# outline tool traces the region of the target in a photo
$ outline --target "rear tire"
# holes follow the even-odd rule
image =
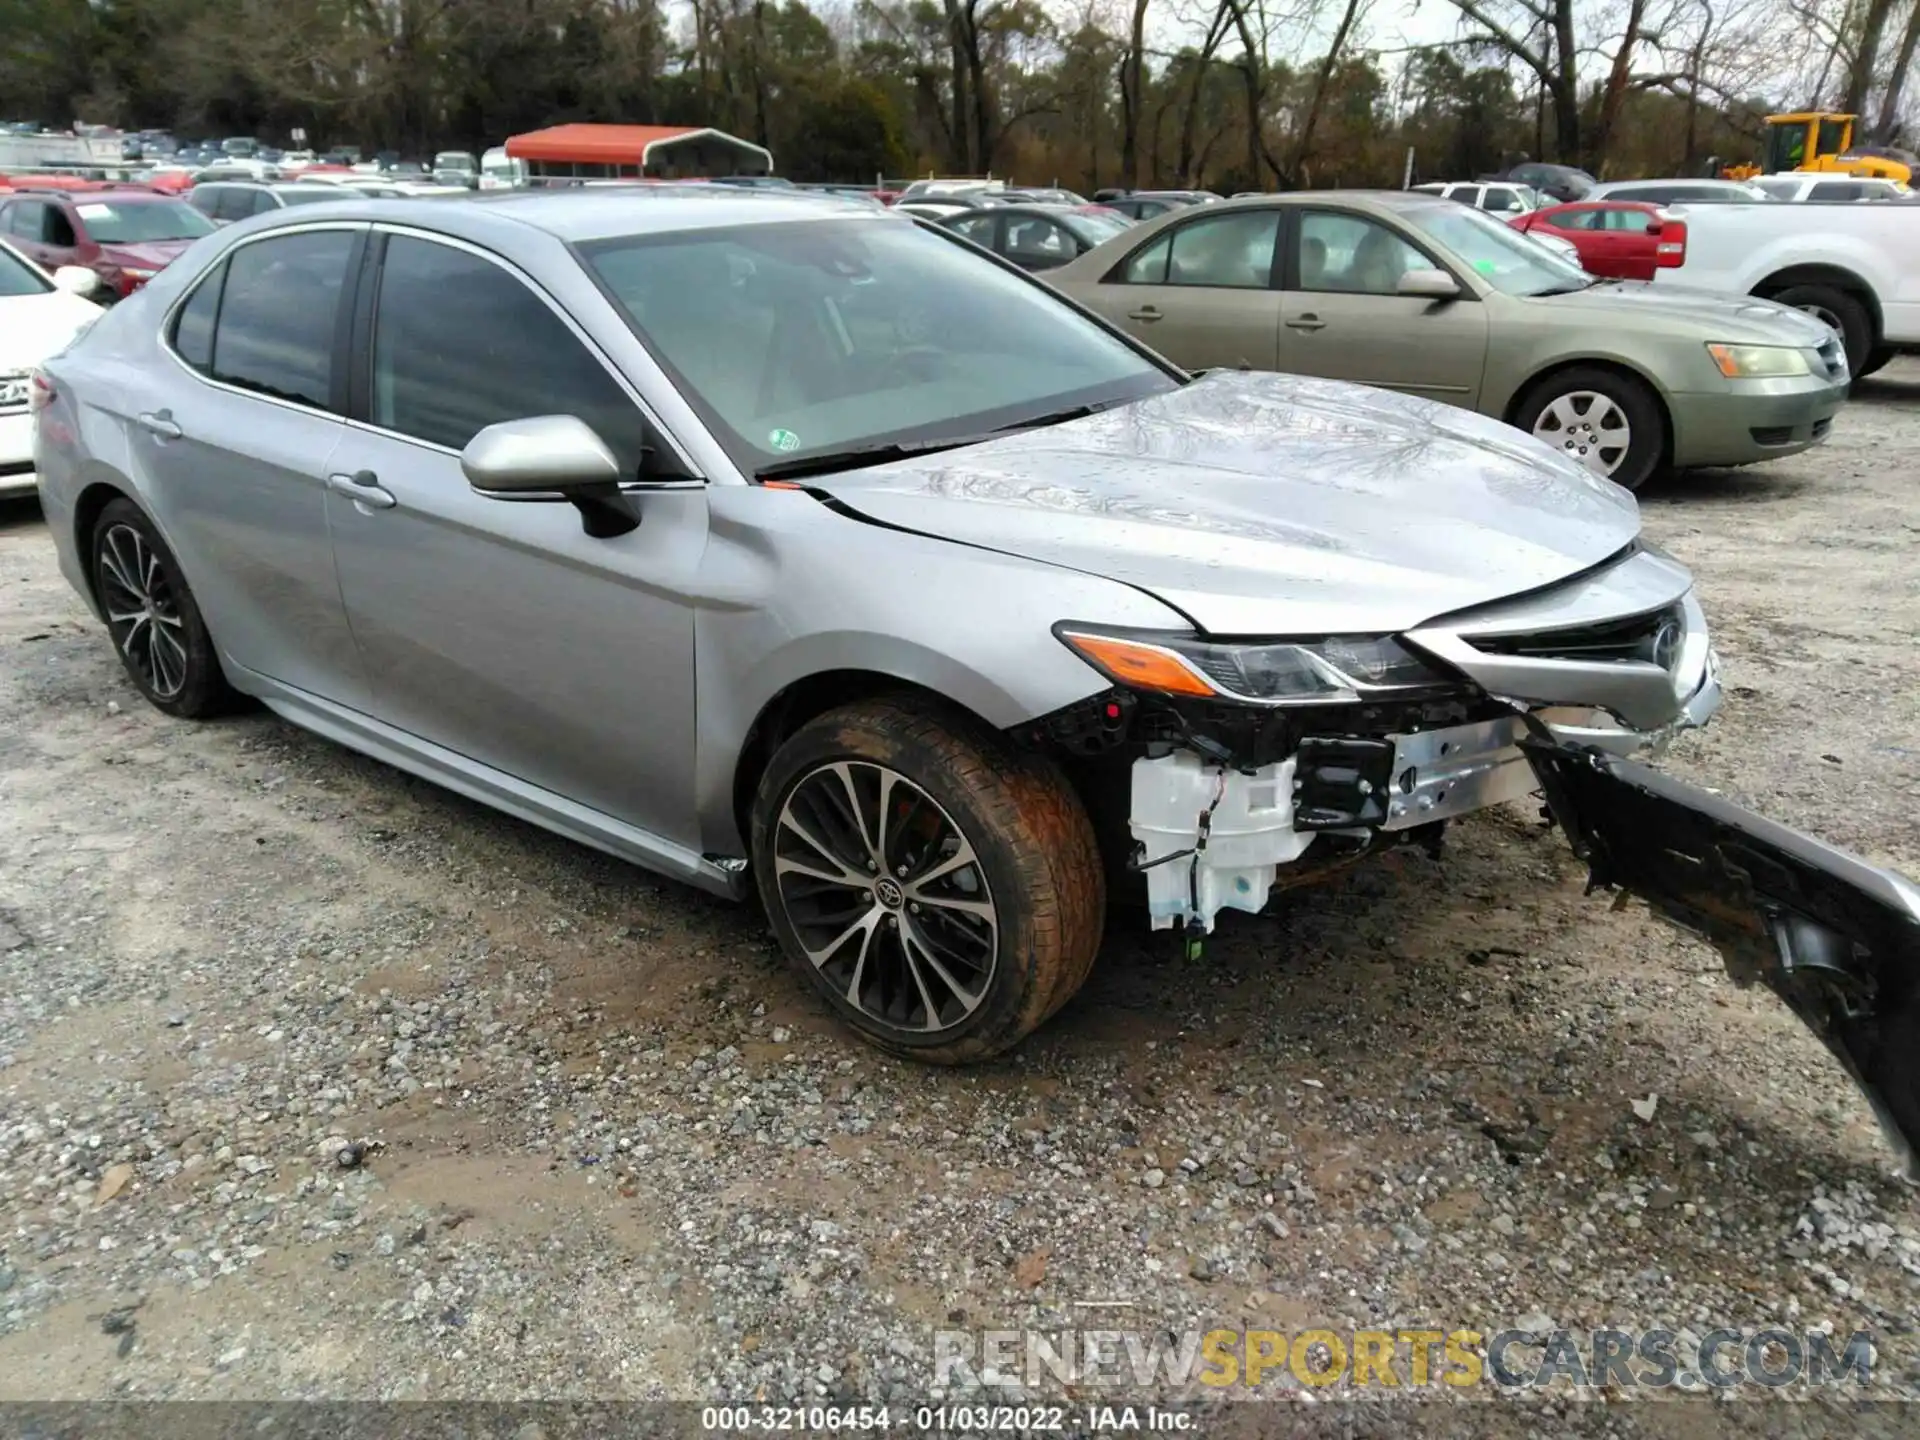
[[[1582,366],[1558,371],[1537,381],[1524,394],[1514,411],[1513,423],[1594,472],[1629,490],[1639,490],[1654,474],[1668,451],[1668,429],[1665,415],[1651,390],[1642,381],[1614,370]],[[1611,473],[1604,473],[1594,461],[1616,456]]]
[[[1777,303],[1801,310],[1821,320],[1841,335],[1850,374],[1856,376],[1864,374],[1873,352],[1871,319],[1865,306],[1851,294],[1830,286],[1820,285],[1796,285],[1767,297]]]
[[[124,497],[105,505],[90,537],[90,563],[95,585],[116,651],[129,676],[152,706],[180,718],[206,718],[230,709],[237,697],[224,676],[216,649],[176,558],[144,512]]]
[[[751,844],[758,891],[785,954],[836,1012],[867,1041],[901,1056],[938,1064],[964,1064],[1006,1051],[1039,1026],[1082,988],[1101,945],[1106,889],[1093,830],[1075,792],[1052,763],[1015,748],[964,714],[919,697],[902,695],[848,705],[812,720],[780,746],[761,781],[751,813]]]

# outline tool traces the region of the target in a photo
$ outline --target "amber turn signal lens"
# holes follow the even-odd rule
[[[1061,638],[1114,680],[1130,687],[1170,694],[1213,698],[1219,692],[1190,666],[1174,654],[1153,645],[1108,636],[1062,631]]]

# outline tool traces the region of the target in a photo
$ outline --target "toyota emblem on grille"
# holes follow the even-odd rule
[[[1653,663],[1661,669],[1670,671],[1677,659],[1684,633],[1683,626],[1678,618],[1669,617],[1662,622],[1652,638],[1650,649],[1650,657]]]
[[[0,408],[10,408],[24,406],[28,400],[28,381],[25,377],[0,380]]]

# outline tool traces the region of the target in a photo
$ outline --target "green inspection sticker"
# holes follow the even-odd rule
[[[1485,275],[1491,275],[1497,272],[1497,262],[1484,259],[1474,262],[1473,267],[1478,273]]]
[[[793,432],[783,428],[776,428],[770,432],[769,442],[773,449],[783,452],[789,452],[799,449],[801,439]]]

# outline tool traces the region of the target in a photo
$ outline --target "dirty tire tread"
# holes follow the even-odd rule
[[[784,770],[782,755],[830,737],[849,757],[896,765],[921,785],[931,778],[906,769],[897,751],[918,751],[942,768],[1011,851],[1023,907],[1017,928],[1005,921],[1010,898],[995,897],[1003,912],[998,966],[1025,967],[1017,1003],[1006,1013],[948,1043],[930,1046],[897,1045],[862,1029],[862,1038],[887,1052],[924,1063],[958,1065],[986,1059],[1012,1048],[1065,1005],[1087,980],[1101,944],[1105,914],[1105,878],[1091,823],[1066,777],[1046,758],[1017,750],[972,717],[931,700],[902,694],[861,702],[820,715],[789,737],[767,772],[769,781]],[[753,852],[759,862],[776,811],[773,802],[787,787],[764,783],[753,810]],[[770,917],[779,904],[769,865],[756,862],[757,884]],[[792,963],[814,984],[810,965],[789,953]]]
[[[205,719],[227,714],[237,707],[241,698],[227,681],[214,643],[178,560],[145,512],[131,500],[119,497],[103,507],[87,540],[87,564],[97,586],[98,556],[101,534],[112,525],[126,525],[140,530],[169,570],[169,587],[174,589],[187,642],[189,677],[179,696],[161,700],[146,692],[117,643],[110,639],[117,659],[145,700],[164,713],[186,719]]]

